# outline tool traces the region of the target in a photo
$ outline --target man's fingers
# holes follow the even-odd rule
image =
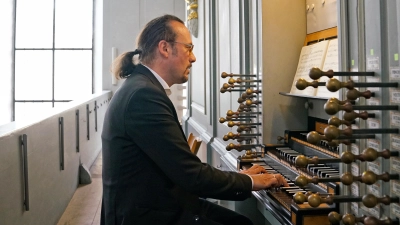
[[[279,186],[283,186],[287,187],[289,186],[284,177],[280,174],[273,174],[273,178],[276,179],[278,188]]]
[[[249,168],[250,169],[240,171],[241,173],[248,174],[254,174],[267,173],[267,172],[264,167],[263,167],[259,165],[255,165]]]

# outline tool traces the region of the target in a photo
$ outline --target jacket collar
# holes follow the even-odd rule
[[[133,73],[139,73],[144,75],[150,79],[152,83],[156,85],[159,88],[165,92],[165,90],[161,84],[157,79],[155,76],[148,68],[141,64],[138,64],[135,69],[135,72]]]

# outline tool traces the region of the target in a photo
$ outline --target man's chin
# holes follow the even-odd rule
[[[186,76],[182,79],[182,83],[186,83],[188,80],[188,76]]]

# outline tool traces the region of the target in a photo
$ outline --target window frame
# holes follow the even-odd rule
[[[92,60],[91,64],[91,93],[94,94],[94,84],[95,80],[94,73],[94,56],[95,48],[94,50],[95,24],[95,0],[92,0],[92,29],[91,48],[55,48],[55,30],[56,26],[55,22],[56,16],[56,1],[58,0],[53,0],[53,29],[52,48],[16,48],[17,11],[17,0],[14,1],[13,26],[13,31],[12,54],[12,110],[12,121],[15,121],[16,111],[16,103],[39,103],[52,102],[52,108],[54,108],[56,102],[57,103],[69,102],[73,100],[66,99],[56,100],[55,97],[55,51],[63,50],[72,51],[70,50],[76,51],[87,50],[91,51]],[[22,99],[16,100],[16,65],[15,61],[16,51],[21,51],[29,50],[36,51],[41,51],[45,50],[48,51],[52,51],[52,100],[31,100],[27,99],[23,100]]]

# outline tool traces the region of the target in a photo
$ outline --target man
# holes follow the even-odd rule
[[[242,200],[251,196],[251,191],[288,184],[282,176],[269,174],[260,166],[256,166],[242,173],[224,172],[202,163],[190,150],[176,114],[174,107],[167,94],[171,85],[187,82],[191,66],[195,61],[190,33],[181,20],[175,16],[165,15],[152,20],[145,26],[138,39],[138,49],[132,52],[124,53],[115,60],[113,71],[115,77],[127,79],[114,95],[105,116],[102,137],[103,151],[103,195],[101,224],[107,225],[170,224],[253,224],[248,218],[200,198],[210,198],[236,200]],[[139,55],[140,64],[133,64],[134,55]]]

